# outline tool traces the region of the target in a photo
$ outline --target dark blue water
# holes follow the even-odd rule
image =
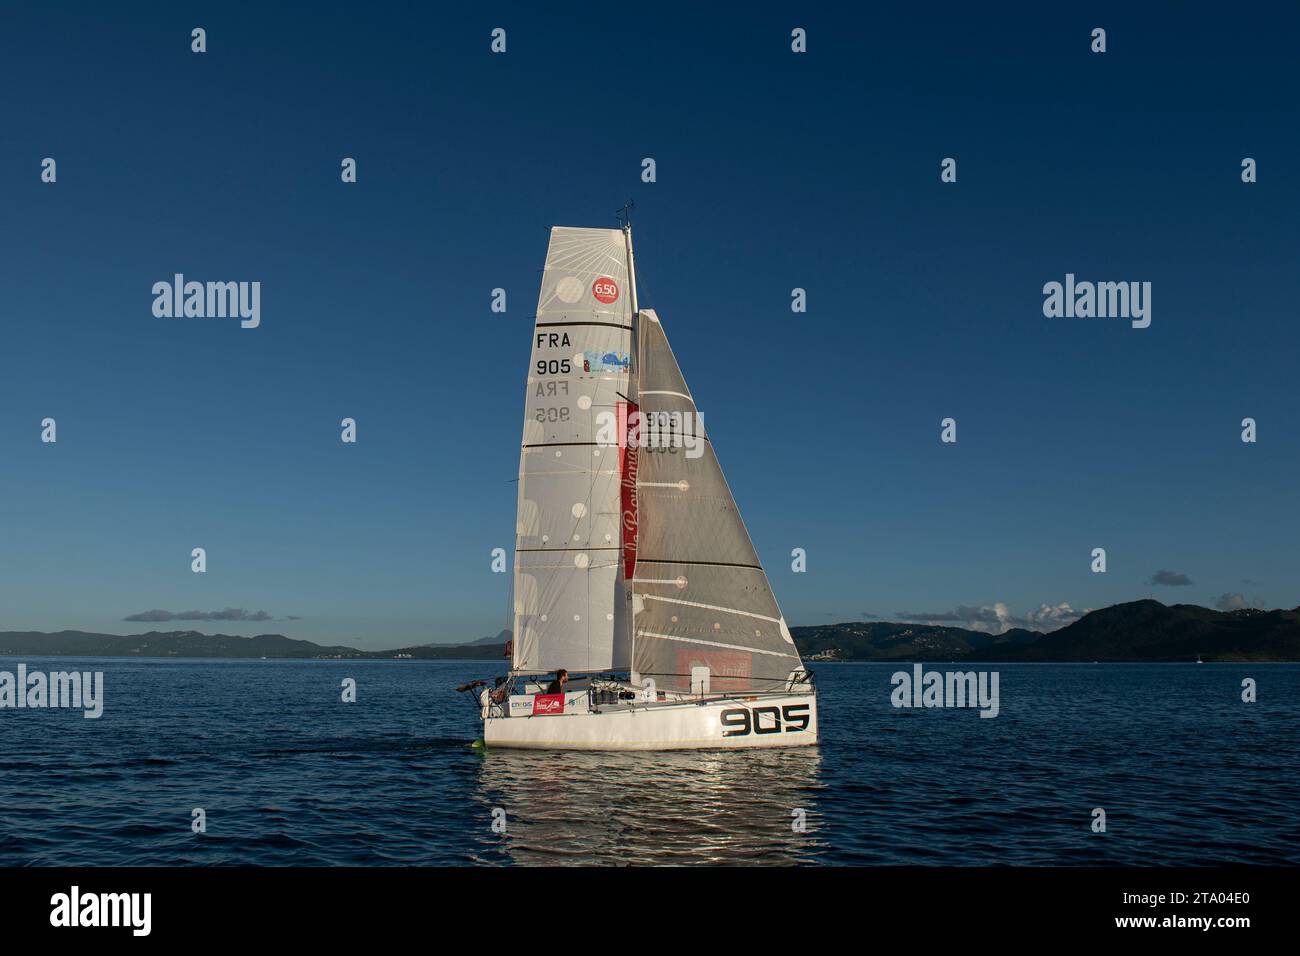
[[[187,661],[28,659],[30,670],[104,670],[106,705],[101,720],[85,720],[78,711],[0,709],[0,865],[617,863],[1116,864],[1300,863],[1300,665],[1000,665],[1001,715],[982,720],[974,710],[896,710],[889,705],[891,665],[820,665],[817,670],[822,736],[820,747],[782,751],[594,754],[476,751],[468,745],[480,734],[473,709],[452,687],[495,667],[471,662]],[[347,676],[358,681],[358,702],[340,702],[340,682]],[[1258,703],[1240,702],[1242,677],[1258,681]],[[207,833],[191,832],[191,810],[206,810]],[[1107,833],[1092,833],[1094,807],[1107,811]],[[505,833],[492,831],[494,808],[505,810]],[[794,831],[795,810],[802,810],[807,830]],[[0,670],[15,670],[18,660],[0,658]]]

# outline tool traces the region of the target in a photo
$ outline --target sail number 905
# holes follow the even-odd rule
[[[793,704],[782,707],[768,706],[749,708],[740,707],[723,710],[720,716],[724,737],[787,732],[805,731],[810,723],[809,704]]]
[[[567,358],[565,359],[538,360],[536,364],[537,374],[541,375],[552,374],[570,374],[572,369],[572,360]]]
[[[561,423],[570,421],[570,408],[563,406],[556,407],[540,407],[535,410],[535,421],[543,423]]]

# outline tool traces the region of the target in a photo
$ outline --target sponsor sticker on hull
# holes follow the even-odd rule
[[[533,697],[533,715],[547,715],[564,714],[565,696],[561,694],[538,694]]]

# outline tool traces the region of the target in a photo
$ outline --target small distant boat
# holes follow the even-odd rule
[[[519,472],[510,672],[492,687],[480,679],[457,689],[476,690],[487,747],[614,751],[807,746],[818,741],[817,701],[811,673],[805,669],[704,429],[701,417],[655,311],[638,309],[630,225],[617,229],[553,227],[550,236],[532,341]],[[546,675],[563,668],[572,676],[561,693],[547,693]]]
[[[1202,659],[1200,654],[1198,652],[1196,663],[1201,664],[1205,662]]]

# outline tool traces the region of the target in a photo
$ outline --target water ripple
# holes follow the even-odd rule
[[[823,731],[820,747],[785,751],[600,754],[479,751],[467,746],[480,732],[470,708],[450,688],[484,672],[484,665],[451,662],[208,662],[98,660],[88,668],[106,671],[106,707],[99,721],[65,711],[0,711],[0,864],[181,865],[370,865],[803,864],[1086,865],[1300,863],[1300,665],[1001,665],[1001,714],[990,721],[968,710],[896,710],[888,704],[894,665],[828,665],[817,671]],[[1244,675],[1260,681],[1260,700],[1247,706],[1237,696]],[[357,703],[339,701],[340,676],[358,680]],[[1106,833],[1090,830],[1094,807],[1106,810]],[[193,832],[194,808],[204,809],[206,833]]]

